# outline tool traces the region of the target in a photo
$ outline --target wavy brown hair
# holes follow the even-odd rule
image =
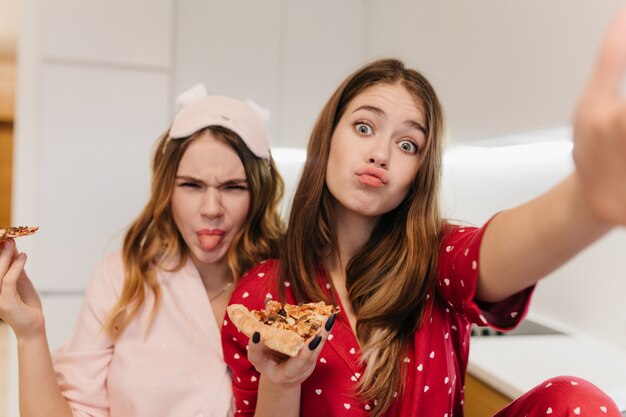
[[[177,170],[183,155],[192,141],[203,135],[210,134],[235,150],[243,164],[250,192],[250,207],[242,228],[232,242],[227,255],[231,273],[234,279],[264,259],[277,256],[278,242],[285,230],[278,212],[278,205],[283,192],[283,181],[272,159],[268,161],[256,157],[247,147],[238,135],[226,128],[216,126],[206,128],[184,139],[169,140],[166,132],[159,140],[153,156],[151,197],[141,213],[127,231],[123,246],[123,257],[125,276],[124,285],[120,298],[112,309],[104,328],[113,339],[117,339],[137,314],[146,299],[146,291],[151,290],[155,300],[152,310],[150,324],[160,301],[160,290],[156,275],[157,269],[166,267],[173,260],[178,261],[171,271],[177,271],[185,265],[188,257],[188,249],[174,221],[171,205],[171,197]]]
[[[422,324],[425,311],[426,295],[435,278],[442,221],[440,213],[438,192],[440,180],[444,123],[443,112],[435,91],[425,77],[416,71],[406,68],[402,62],[391,58],[373,62],[356,71],[341,84],[324,107],[314,127],[308,145],[306,162],[294,198],[285,239],[280,247],[281,276],[289,280],[297,301],[301,302],[323,300],[333,302],[319,285],[315,275],[322,266],[321,261],[337,253],[337,240],[334,229],[333,200],[325,182],[331,137],[346,108],[353,99],[367,89],[380,84],[401,85],[415,98],[416,105],[423,109],[426,121],[426,144],[420,156],[418,171],[406,198],[392,211],[381,216],[369,240],[346,265],[346,285],[350,301],[357,320],[357,338],[362,347],[366,370],[358,385],[359,395],[366,400],[377,399],[372,415],[381,416],[394,402],[394,393],[401,390],[404,373],[402,358],[408,342]]]

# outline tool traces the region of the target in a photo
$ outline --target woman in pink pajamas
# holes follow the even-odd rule
[[[282,192],[282,182],[269,152],[269,137],[266,125],[254,106],[228,97],[208,96],[201,90],[196,94],[186,94],[188,99],[156,146],[153,162],[152,196],[126,234],[122,251],[108,255],[97,267],[87,293],[74,334],[65,346],[51,357],[46,340],[43,314],[38,296],[23,269],[26,257],[18,252],[12,240],[0,244],[0,316],[14,329],[18,343],[21,416],[167,417],[224,417],[230,414],[232,402],[231,379],[221,351],[220,326],[236,279],[252,266],[275,253],[283,227],[276,208]]]
[[[260,264],[243,277],[230,302],[261,310],[267,297],[294,303],[322,300],[339,306],[342,311],[328,320],[320,334],[310,339],[297,356],[284,360],[268,352],[258,332],[249,341],[227,318],[221,328],[225,359],[232,370],[236,416],[376,416],[462,417],[463,413],[464,385],[471,324],[510,330],[524,317],[535,283],[620,223],[626,224],[626,199],[619,210],[619,199],[625,197],[626,163],[626,111],[616,96],[620,76],[626,66],[626,29],[610,32],[596,70],[603,76],[594,76],[576,115],[576,160],[578,169],[550,191],[522,205],[496,214],[481,228],[452,224],[439,217],[438,197],[444,118],[437,96],[426,78],[395,60],[380,60],[365,66],[348,77],[323,108],[310,138],[307,159],[293,203],[288,229],[278,258]],[[614,402],[591,383],[574,377],[560,377],[545,381],[501,411],[497,416],[620,416]],[[592,149],[594,140],[610,142],[609,152]],[[600,180],[608,184],[598,192],[591,192]],[[626,28],[626,15],[615,25]]]

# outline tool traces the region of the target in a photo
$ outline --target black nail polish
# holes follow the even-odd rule
[[[317,335],[310,343],[309,345],[309,349],[312,351],[316,349],[320,343],[322,339],[321,335]]]
[[[325,329],[326,331],[330,331],[334,325],[336,314],[334,314],[326,321],[325,325]]]
[[[255,332],[252,337],[252,342],[256,344],[257,342],[258,344],[260,340],[260,336],[261,336],[259,332]]]

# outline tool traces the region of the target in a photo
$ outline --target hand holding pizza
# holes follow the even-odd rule
[[[606,35],[592,76],[588,83],[577,109],[574,122],[574,146],[573,155],[586,199],[590,207],[600,220],[612,224],[626,225],[626,101],[620,93],[620,88],[626,69],[626,7],[617,16]]]
[[[321,333],[307,340],[304,346],[294,358],[287,355],[281,356],[266,346],[258,332],[252,337],[248,346],[248,359],[254,365],[258,372],[268,379],[274,384],[284,386],[295,386],[299,387],[312,373],[315,367],[319,355],[328,336],[329,331],[323,330]]]
[[[313,372],[318,357],[334,323],[335,315],[339,309],[321,302],[305,304],[298,306],[269,301],[265,310],[249,311],[245,306],[236,304],[228,307],[227,311],[231,320],[239,330],[251,338],[248,347],[248,359],[262,375],[274,384],[293,387],[298,386]]]
[[[18,340],[22,340],[35,336],[41,336],[44,330],[44,318],[40,299],[32,283],[25,273],[24,268],[26,261],[26,254],[18,252],[13,239],[0,239],[0,318],[6,322],[14,331]]]

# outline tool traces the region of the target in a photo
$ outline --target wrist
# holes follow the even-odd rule
[[[593,224],[596,230],[598,235],[604,234],[611,230],[615,225],[608,220],[611,217],[606,215],[605,207],[602,206],[602,201],[598,200],[593,194],[595,190],[587,184],[585,187],[579,172],[575,171],[573,178],[574,186],[577,191],[577,201],[575,201],[575,206],[584,210],[590,224]]]
[[[42,343],[47,343],[47,336],[43,319],[41,322],[25,331],[15,332],[15,335],[17,342],[18,347],[25,347],[33,345],[38,345]]]
[[[266,375],[261,374],[259,384],[265,388],[274,392],[279,392],[286,394],[295,392],[300,393],[302,382],[280,382],[274,381]]]

